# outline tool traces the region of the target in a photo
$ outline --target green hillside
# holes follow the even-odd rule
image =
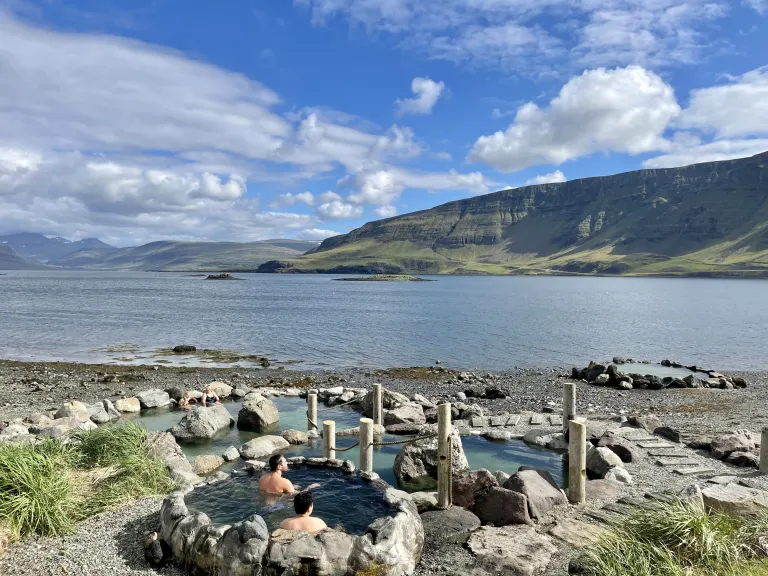
[[[539,274],[735,275],[768,275],[768,152],[750,158],[694,165],[679,168],[643,170],[620,174],[511,189],[453,202],[427,210],[365,224],[352,232],[325,240],[317,250],[297,259],[270,261],[259,268],[260,272]]]
[[[279,240],[274,243],[266,242],[237,243],[231,242],[179,242],[169,241],[155,242],[136,247],[105,250],[84,250],[71,254],[50,263],[62,267],[104,270],[200,271],[218,271],[253,270],[268,260],[298,257],[316,244],[301,241]]]

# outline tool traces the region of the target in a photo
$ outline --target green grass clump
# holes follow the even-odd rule
[[[0,523],[9,526],[15,540],[32,534],[57,535],[71,532],[76,522],[104,510],[117,507],[137,498],[165,494],[174,487],[164,464],[160,460],[149,457],[147,450],[147,434],[146,429],[131,423],[120,426],[107,426],[86,432],[66,443],[56,439],[33,444],[14,445],[10,444],[0,445]]]
[[[764,560],[765,552],[760,541],[768,529],[768,517],[738,517],[706,511],[700,506],[681,501],[676,501],[648,510],[639,511],[585,552],[580,558],[581,564],[588,576],[744,576],[768,576],[768,563]]]

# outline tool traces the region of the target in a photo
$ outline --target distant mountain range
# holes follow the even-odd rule
[[[254,270],[267,260],[293,258],[318,247],[320,242],[285,239],[279,239],[245,243],[223,242],[184,242],[168,241],[154,242],[138,247],[116,248],[94,238],[74,242],[61,238],[50,238],[40,234],[20,233],[0,237],[0,269],[13,270],[67,268],[76,268],[98,270],[204,271],[233,271]]]
[[[317,249],[300,258],[267,262],[259,268],[260,272],[520,274],[596,274],[768,276],[768,152],[749,158],[700,164],[677,168],[641,170],[614,175],[510,189],[453,202],[425,210],[365,224],[352,232],[326,239]]]

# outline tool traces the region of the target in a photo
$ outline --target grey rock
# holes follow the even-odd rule
[[[474,574],[503,574],[507,576],[531,576],[545,573],[553,554],[557,552],[556,547],[549,536],[537,533],[533,527],[520,526],[489,527],[485,526],[472,533],[466,545],[475,557]]]
[[[387,434],[400,435],[416,435],[420,433],[422,429],[423,424],[409,423],[401,423],[399,424],[393,424],[386,426],[385,430]]]
[[[600,478],[604,478],[606,473],[611,469],[615,467],[623,467],[622,459],[608,448],[602,447],[597,447],[587,451],[586,466],[587,470]]]
[[[91,421],[96,424],[104,424],[110,422],[111,418],[101,402],[88,407]]]
[[[288,447],[289,443],[280,436],[274,436],[268,435],[256,438],[242,445],[240,449],[240,453],[243,458],[249,460],[269,456]]]
[[[435,510],[437,507],[437,492],[415,492],[410,494],[412,500],[416,506],[419,513],[421,514],[428,511]],[[478,526],[480,524],[478,519]],[[426,526],[425,531],[426,533]]]
[[[399,481],[416,481],[430,477],[436,480],[437,474],[437,438],[435,437],[404,445],[400,450],[395,459],[393,470]],[[468,469],[469,465],[464,452],[460,436],[454,427],[451,432],[452,466],[453,473],[457,474]],[[436,432],[436,426],[429,426],[428,432]]]
[[[408,396],[382,388],[382,407],[386,410],[390,410],[409,402]],[[363,398],[361,404],[364,414],[368,417],[373,417],[373,390],[370,390]]]
[[[638,448],[631,442],[625,438],[616,434],[611,431],[606,431],[604,435],[599,439],[597,446],[608,448],[618,456],[624,463],[636,462],[642,458],[642,454]]]
[[[226,383],[218,381],[215,381],[208,384],[216,394],[221,399],[229,398],[231,395],[232,387]]]
[[[479,470],[457,474],[452,476],[452,502],[456,505],[472,511],[479,496],[494,487],[499,487],[499,484],[494,475],[484,468]]]
[[[208,407],[199,406],[189,411],[176,426],[171,429],[171,433],[179,440],[202,439],[207,439],[211,438],[219,432],[228,428],[232,425],[232,420],[227,408],[220,404],[215,404]]]
[[[206,475],[221,467],[225,461],[221,456],[215,455],[202,455],[195,458],[192,462],[192,471],[199,475]]]
[[[657,428],[663,427],[663,424],[659,418],[651,413],[646,415],[633,415],[628,418],[628,422],[631,426],[643,428],[652,435]]]
[[[436,408],[435,404],[422,395],[417,393],[413,397],[413,402],[414,402],[422,406],[422,408],[427,409],[432,408]]]
[[[751,433],[746,430],[740,430],[730,434],[725,434],[717,437],[712,441],[711,446],[712,456],[718,459],[725,459],[734,452],[748,452],[755,449],[755,443]]]
[[[679,430],[665,426],[654,429],[654,434],[658,435],[666,439],[675,443],[680,443],[682,440],[681,434]]]
[[[165,391],[157,389],[152,389],[140,392],[135,396],[139,401],[141,408],[145,409],[152,408],[163,407],[170,404],[170,397]]]
[[[121,413],[135,413],[140,412],[141,408],[140,401],[136,398],[130,397],[132,398],[121,398],[117,399],[114,403],[116,410]]]
[[[425,424],[426,420],[422,406],[415,403],[408,403],[390,410],[386,410],[384,414],[384,426],[407,423]]]
[[[302,431],[293,429],[289,429],[282,432],[281,434],[282,438],[286,440],[290,444],[295,445],[306,444],[308,441],[307,433]]]
[[[442,540],[462,544],[466,542],[472,532],[481,526],[481,521],[475,514],[461,507],[455,505],[447,510],[437,510],[424,512],[420,515],[425,535],[428,540]]]
[[[692,484],[678,492],[678,499],[688,504],[704,509],[704,502],[701,487],[697,484]]]
[[[250,392],[246,389],[240,388],[233,388],[231,392],[231,397],[238,399],[243,398]]]
[[[225,451],[222,456],[224,461],[228,462],[236,460],[240,458],[240,454],[235,446],[229,446]]]
[[[601,386],[605,386],[609,383],[610,377],[608,374],[604,373],[597,376],[594,381],[594,384]]]
[[[244,464],[244,469],[251,473],[259,472],[265,469],[268,463],[262,461],[254,460],[246,460]]]
[[[509,490],[523,494],[527,497],[528,508],[531,518],[540,519],[556,506],[567,504],[567,500],[562,491],[555,488],[535,470],[517,471],[502,487]]]
[[[55,419],[70,418],[74,418],[82,423],[90,420],[90,413],[88,407],[84,404],[78,401],[72,401],[64,404],[59,408],[55,415]]]
[[[611,480],[601,479],[595,480],[588,480],[585,485],[586,497],[587,501],[601,501],[616,500],[619,490],[622,485]]]
[[[113,403],[108,399],[104,399],[102,402],[103,407],[109,416],[111,421],[117,420],[121,417],[121,413],[117,410]]]
[[[617,482],[621,484],[630,485],[633,483],[633,479],[631,475],[628,471],[623,468],[616,467],[611,469],[606,473],[604,477],[605,479]]]
[[[708,486],[702,490],[704,504],[709,509],[737,516],[758,515],[765,515],[768,511],[768,492],[758,489],[750,488],[733,483],[725,485],[714,484]]]
[[[548,531],[550,535],[569,544],[576,549],[587,548],[595,544],[609,532],[606,529],[578,520],[571,518],[558,519],[555,526]]]
[[[244,397],[242,407],[238,415],[237,425],[239,429],[259,432],[274,427],[279,421],[279,414],[277,408],[273,402],[269,399],[256,392],[252,392]]]
[[[482,436],[488,440],[495,441],[508,441],[512,438],[512,433],[508,431],[493,429],[495,430],[487,430],[482,433]]]
[[[528,509],[527,497],[517,492],[498,487],[494,487],[478,497],[473,512],[479,517],[483,524],[492,524],[496,526],[505,526],[511,524],[532,524]]]
[[[759,468],[760,459],[758,455],[752,452],[733,452],[726,458],[726,462],[735,466],[746,468]]]
[[[183,397],[186,390],[182,387],[177,385],[173,385],[165,389],[165,391],[172,400],[180,401]]]
[[[511,477],[510,474],[500,470],[497,470],[493,472],[494,477],[496,478],[500,486],[504,486],[502,485]]]

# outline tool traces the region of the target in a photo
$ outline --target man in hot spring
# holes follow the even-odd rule
[[[296,517],[283,520],[280,525],[280,528],[288,530],[303,530],[308,532],[313,535],[327,528],[326,524],[322,519],[313,517],[311,515],[313,511],[313,497],[311,492],[307,491],[303,491],[294,496],[294,508],[296,513]]]
[[[283,477],[283,474],[289,470],[286,459],[280,454],[276,454],[271,457],[269,461],[270,472],[264,475],[260,478],[258,486],[260,491],[269,494],[281,495],[284,494],[296,494],[299,487],[292,484],[288,479]],[[316,483],[307,487],[305,491],[321,486]]]

